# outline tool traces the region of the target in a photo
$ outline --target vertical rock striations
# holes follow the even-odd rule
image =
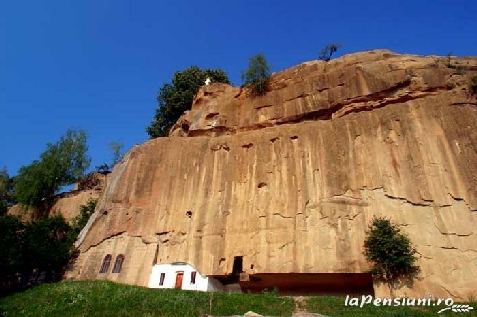
[[[218,83],[202,87],[195,99],[192,109],[181,117],[167,138],[154,139],[132,149],[125,160],[115,169],[95,213],[81,237],[80,256],[69,276],[80,278],[107,278],[131,284],[147,285],[152,265],[157,262],[190,262],[203,274],[216,276],[231,274],[234,256],[242,256],[244,273],[361,273],[369,268],[362,253],[366,228],[374,215],[386,216],[398,223],[409,236],[419,252],[420,277],[411,288],[403,287],[396,293],[411,296],[452,296],[458,300],[477,295],[477,177],[477,104],[467,87],[472,74],[477,73],[477,58],[454,58],[449,68],[444,58],[401,55],[383,50],[348,55],[329,62],[315,61],[305,63],[273,75],[270,91],[263,97],[251,98],[245,89]],[[106,254],[126,254],[122,273],[98,274],[101,263]],[[386,289],[376,285],[376,295],[386,295]]]

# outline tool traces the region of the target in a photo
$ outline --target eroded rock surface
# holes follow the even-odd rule
[[[170,133],[171,137],[154,139],[132,149],[113,172],[95,213],[78,241],[81,253],[70,277],[83,278],[106,278],[132,284],[146,285],[154,262],[190,262],[206,275],[231,274],[234,256],[243,256],[243,269],[247,274],[266,273],[359,273],[370,269],[362,253],[366,228],[374,215],[390,217],[407,233],[419,252],[420,277],[411,288],[402,287],[395,295],[421,296],[449,296],[463,300],[477,295],[477,147],[477,103],[467,88],[472,74],[477,74],[477,58],[453,58],[449,68],[444,58],[400,55],[384,50],[348,55],[327,63],[320,61],[308,62],[273,75],[271,89],[264,97],[251,98],[245,89],[218,83],[202,87],[195,99],[192,110],[183,115]],[[121,274],[98,274],[105,254],[126,254]],[[388,296],[387,288],[375,285],[376,296]]]

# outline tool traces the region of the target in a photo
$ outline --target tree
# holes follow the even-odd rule
[[[24,260],[27,266],[24,272],[28,275],[32,275],[29,279],[35,284],[43,282],[52,282],[60,280],[69,261],[73,253],[73,247],[74,239],[70,232],[71,228],[61,215],[54,216],[41,219],[33,222],[26,227],[24,238],[24,246],[23,248]]]
[[[20,282],[17,276],[19,273],[23,272],[25,264],[23,258],[23,240],[25,226],[18,217],[10,215],[0,215],[0,277],[0,298],[5,295],[7,292],[20,286]]]
[[[113,153],[113,160],[111,165],[113,166],[120,162],[121,160],[122,154],[121,152],[123,147],[123,143],[121,142],[111,142],[109,146]]]
[[[87,156],[86,133],[83,131],[78,131],[68,130],[56,144],[47,144],[47,149],[40,155],[40,160],[36,160],[29,165],[21,167],[18,174],[15,178],[14,185],[14,196],[19,203],[24,206],[31,206],[37,208],[40,213],[47,211],[53,201],[54,196],[61,187],[72,184],[80,179],[89,166],[91,159]]]
[[[420,268],[414,264],[417,261],[416,252],[409,239],[405,234],[401,233],[399,228],[389,220],[384,218],[374,217],[364,242],[364,254],[368,262],[372,264],[371,272],[376,279],[384,281],[388,286],[392,297],[393,291],[400,281],[410,282],[418,272]]]
[[[265,94],[269,87],[270,75],[271,69],[266,59],[263,54],[257,54],[249,59],[249,65],[246,71],[242,74],[242,78],[244,85],[248,86],[251,90],[253,95],[258,96]]]
[[[2,170],[0,170],[0,216],[6,214],[7,210],[8,207],[14,203],[12,195],[13,185],[13,179],[9,177],[9,176],[5,168]]]
[[[154,119],[146,130],[151,139],[154,138],[167,136],[171,127],[175,124],[184,111],[191,109],[193,99],[201,86],[204,85],[206,79],[210,78],[212,82],[220,82],[230,84],[227,76],[225,72],[219,69],[207,69],[203,70],[196,66],[193,66],[181,72],[176,71],[172,79],[172,83],[166,83],[160,89],[156,99],[159,106],[156,111]]]
[[[337,44],[328,44],[322,49],[319,56],[319,60],[322,60],[327,62],[331,60],[331,56],[336,52],[341,45]]]

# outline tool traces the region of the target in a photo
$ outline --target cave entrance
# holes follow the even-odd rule
[[[243,257],[241,256],[235,256],[234,259],[232,271],[232,275],[235,276],[239,276],[241,272],[242,274],[243,272]]]

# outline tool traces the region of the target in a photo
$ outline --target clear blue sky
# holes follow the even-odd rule
[[[37,158],[48,142],[55,142],[69,128],[86,130],[88,134],[89,154],[92,158],[92,167],[111,160],[111,151],[107,148],[111,141],[123,141],[126,150],[148,139],[145,129],[152,119],[157,106],[155,98],[160,87],[171,79],[174,72],[195,65],[204,68],[223,68],[235,84],[240,84],[240,74],[246,68],[249,57],[260,52],[265,54],[275,72],[308,60],[316,59],[322,47],[329,43],[343,43],[338,55],[378,48],[387,48],[400,53],[432,55],[477,55],[477,0],[445,1],[353,1],[279,0],[183,1],[147,1],[102,0],[98,1],[19,0],[1,2],[0,8],[0,168],[6,166],[10,175],[15,175],[20,167]]]

